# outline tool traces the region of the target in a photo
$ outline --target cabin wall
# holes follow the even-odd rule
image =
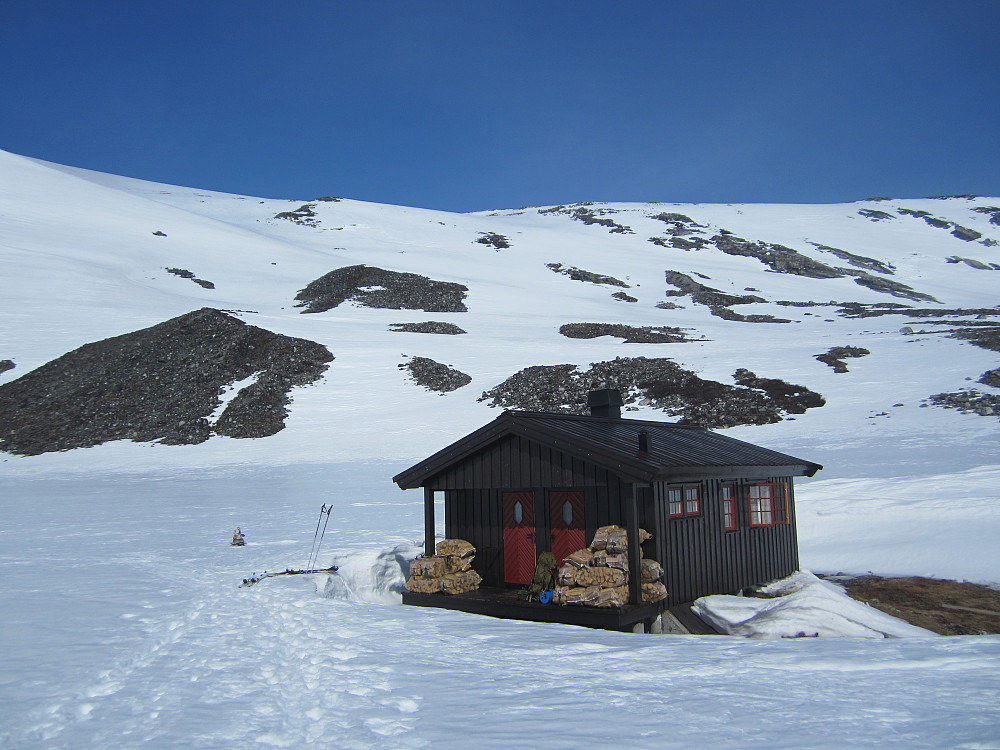
[[[712,594],[737,592],[743,588],[787,576],[797,570],[799,565],[793,482],[792,477],[772,477],[765,479],[743,480],[706,480],[698,483],[701,489],[702,511],[698,517],[669,518],[666,492],[671,483],[654,483],[654,532],[655,556],[664,567],[669,606]],[[788,523],[769,527],[751,527],[747,495],[749,485],[763,482],[787,484]],[[726,531],[723,516],[722,489],[723,484],[733,484],[736,494],[737,530]]]
[[[533,492],[536,530],[536,556],[551,549],[551,527],[549,515],[549,491],[554,490],[583,491],[586,534],[588,544],[599,526],[614,524],[623,525],[625,517],[625,503],[630,497],[631,488],[616,475],[572,456],[517,436],[507,437],[434,478],[430,488],[445,491],[445,532],[447,536],[466,539],[477,547],[476,568],[486,585],[503,585],[502,492],[526,491]],[[644,505],[641,501],[638,508],[640,525],[645,525]]]
[[[666,571],[664,580],[670,606],[711,594],[736,592],[745,587],[789,575],[799,567],[793,485],[791,477],[773,477],[759,480],[715,479],[683,483],[700,485],[702,514],[691,518],[669,518],[665,491],[675,483],[663,482],[638,487],[638,524],[655,535],[643,548],[643,555],[658,560]],[[631,496],[631,486],[614,474],[570,455],[512,434],[434,477],[429,487],[445,494],[445,532],[448,537],[467,539],[477,548],[475,567],[488,586],[504,585],[502,510],[502,492],[511,491],[533,492],[536,530],[536,554],[552,549],[548,494],[552,490],[584,491],[586,538],[589,543],[598,527],[613,524],[624,525],[626,504]],[[751,529],[746,488],[760,481],[787,484],[789,524]],[[725,532],[722,511],[721,486],[727,483],[735,485],[738,529]]]

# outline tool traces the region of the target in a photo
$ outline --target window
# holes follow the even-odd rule
[[[722,487],[722,504],[724,527],[725,531],[733,531],[738,529],[736,506],[735,489],[733,484],[724,484]]]
[[[699,486],[688,486],[668,487],[667,492],[669,517],[682,517],[697,516],[701,514],[701,508]]]
[[[750,486],[748,496],[749,506],[750,526],[755,527],[771,526],[789,523],[786,498],[787,496],[785,484],[757,484]]]

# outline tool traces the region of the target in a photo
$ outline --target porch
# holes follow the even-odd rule
[[[567,624],[600,629],[631,632],[640,624],[647,633],[651,624],[663,611],[662,603],[633,605],[629,604],[619,608],[602,608],[578,605],[543,604],[537,601],[529,601],[524,598],[523,589],[480,586],[477,590],[462,594],[451,595],[438,593],[425,594],[406,591],[402,595],[402,604],[407,605],[448,609],[500,618],[536,622]]]

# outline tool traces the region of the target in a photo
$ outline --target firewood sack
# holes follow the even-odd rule
[[[472,569],[472,567],[474,556],[462,557],[448,556],[444,558],[447,562],[447,568],[446,573],[453,573],[464,572]]]
[[[561,604],[588,604],[596,601],[600,593],[600,588],[595,586],[583,588],[575,586],[573,587],[557,587],[554,596],[554,600]]]
[[[573,586],[576,584],[577,574],[581,569],[569,564],[564,564],[559,570],[557,578],[557,585],[565,587]]]
[[[440,577],[450,572],[456,572],[449,569],[449,559],[441,556],[432,556],[413,560],[410,564],[410,575],[434,578]]]
[[[667,591],[663,583],[657,582],[651,583],[642,583],[642,601],[652,603],[661,601],[667,597]]]
[[[442,579],[429,577],[415,576],[411,576],[406,583],[407,590],[414,593],[422,593],[427,594],[440,593],[442,589]]]
[[[641,559],[641,579],[643,583],[652,583],[660,581],[664,572],[662,566],[654,560],[648,559]]]
[[[593,553],[593,559],[591,565],[597,567],[610,567],[619,569],[623,571],[628,571],[628,564],[627,555],[623,554],[608,554],[607,550],[600,550]]]
[[[608,539],[611,534],[625,533],[625,530],[620,527],[612,525],[598,528],[592,541],[591,548],[593,551],[606,550]]]
[[[449,574],[439,579],[441,591],[447,594],[460,594],[469,592],[478,589],[481,580],[481,576],[473,570],[462,572]]]
[[[591,564],[595,554],[590,549],[581,549],[572,553],[564,559],[564,563],[568,563],[578,568],[586,567]]]
[[[461,558],[472,556],[477,552],[475,548],[469,541],[458,539],[445,539],[437,544],[436,549],[437,555],[442,556],[453,556]]]
[[[612,607],[619,608],[625,605],[628,601],[628,586],[619,586],[621,587],[605,588],[601,589],[595,602],[594,605],[598,607]]]
[[[574,585],[583,587],[598,586],[604,588],[612,588],[622,586],[627,584],[628,578],[627,574],[620,569],[607,567],[589,567],[578,570]]]

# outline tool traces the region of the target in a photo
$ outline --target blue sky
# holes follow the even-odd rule
[[[168,183],[268,197],[306,199],[326,195],[455,211],[592,201],[837,203],[872,196],[913,197],[959,193],[1000,194],[1000,1],[982,1],[690,2],[435,1],[181,0],[154,3],[138,0],[1,0],[0,5],[0,149],[61,163]]]

